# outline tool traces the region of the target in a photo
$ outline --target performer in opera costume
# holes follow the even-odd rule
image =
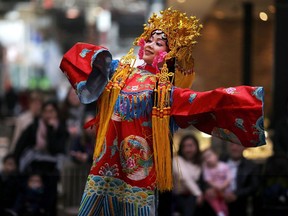
[[[76,43],[63,57],[60,68],[67,76],[70,82],[75,89],[82,103],[90,103],[96,100],[99,112],[94,120],[86,123],[86,127],[95,127],[97,134],[93,163],[87,182],[80,206],[79,215],[84,216],[91,215],[144,216],[157,215],[158,193],[171,190],[173,182],[172,175],[172,164],[170,140],[172,135],[178,127],[185,128],[191,125],[204,132],[248,147],[257,146],[265,144],[265,140],[263,124],[263,87],[257,87],[243,86],[217,89],[205,92],[196,92],[190,89],[194,77],[193,64],[193,48],[200,33],[202,26],[195,17],[187,17],[186,14],[169,8],[157,15],[153,14],[145,26],[142,35],[136,39],[134,45],[140,46],[138,56],[146,63],[134,68],[135,57],[132,49],[119,61],[113,60],[108,48],[82,43]]]

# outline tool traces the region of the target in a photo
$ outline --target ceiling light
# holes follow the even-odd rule
[[[264,12],[260,12],[259,14],[259,18],[263,21],[267,21],[268,19],[268,15]]]

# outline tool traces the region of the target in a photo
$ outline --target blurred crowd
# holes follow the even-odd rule
[[[288,216],[288,152],[283,150],[278,143],[273,155],[264,162],[260,163],[247,159],[243,156],[244,147],[234,143],[227,143],[227,154],[219,154],[212,148],[208,148],[201,152],[199,148],[199,143],[196,137],[190,133],[182,138],[177,156],[173,161],[173,165],[175,184],[173,193],[172,210],[174,215],[189,216],[200,216],[204,215],[211,216]],[[278,139],[280,134],[276,135],[275,139]]]
[[[47,216],[56,216],[58,212],[58,206],[59,192],[64,193],[66,201],[65,204],[70,205],[79,205],[89,168],[92,162],[92,158],[95,139],[95,131],[90,128],[83,130],[83,124],[95,117],[96,109],[95,105],[86,106],[81,104],[74,90],[72,88],[68,90],[66,98],[61,101],[57,100],[57,96],[52,92],[28,91],[19,95],[12,91],[8,92],[3,99],[2,110],[4,115],[14,119],[13,130],[7,153],[2,161],[2,168],[0,176],[0,215]]]
[[[96,114],[96,104],[86,105],[81,104],[73,88],[68,90],[65,100],[57,100],[55,92],[28,91],[19,95],[12,90],[2,99],[1,120],[5,116],[13,117],[14,121],[11,139],[7,153],[2,160],[2,169],[0,173],[0,215],[39,216],[54,216],[59,215],[59,198],[64,206],[79,206],[86,179],[91,165],[95,140],[95,131],[90,128],[84,130],[83,125],[93,119]],[[227,153],[220,154],[211,147],[200,152],[200,144],[196,136],[190,133],[182,137],[179,145],[179,149],[173,160],[174,188],[166,200],[159,196],[160,203],[164,203],[166,213],[158,215],[168,215],[195,216],[199,215],[218,216],[288,216],[288,139],[287,135],[288,125],[288,104],[287,106],[287,116],[283,117],[276,125],[273,139],[274,145],[274,155],[261,163],[246,159],[243,155],[244,147],[233,143],[226,144]]]

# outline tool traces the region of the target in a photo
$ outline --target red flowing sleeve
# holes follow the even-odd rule
[[[188,89],[174,88],[172,92],[172,97],[171,116],[180,128],[185,128],[192,125],[201,131],[231,142],[240,144],[246,147],[253,147],[265,144],[264,124],[263,119],[264,93],[263,87],[237,86],[239,87],[222,88],[218,88],[214,90],[205,92],[198,92]]]
[[[101,93],[103,92],[104,88],[108,82],[118,65],[118,60],[112,60],[112,56],[108,49],[104,47],[91,44],[83,43],[76,43],[72,48],[65,53],[60,64],[60,68],[76,91],[81,102],[86,104],[97,100]]]
[[[93,56],[94,56],[104,51],[107,51],[107,48],[90,44],[77,42],[70,50],[69,50],[65,53],[60,64],[60,68],[62,71],[67,77],[73,88],[76,88],[78,83],[80,82],[88,79],[88,77],[92,71]]]

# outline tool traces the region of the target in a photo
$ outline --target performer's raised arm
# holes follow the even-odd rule
[[[198,92],[188,89],[174,88],[172,96],[171,116],[173,117],[177,125],[182,128],[186,128],[191,124],[201,131],[231,142],[240,144],[247,147],[252,147],[265,144],[265,139],[263,121],[263,101],[264,91],[262,87],[238,86],[239,87],[222,88],[218,88],[214,90],[205,92]]]
[[[109,80],[112,76],[118,64],[118,60],[112,60],[112,56],[108,49],[104,47],[85,43],[76,43],[69,51],[65,53],[61,62],[60,68],[67,77],[73,87],[76,91],[79,98],[82,103],[87,104],[97,100],[99,96],[100,96]]]

